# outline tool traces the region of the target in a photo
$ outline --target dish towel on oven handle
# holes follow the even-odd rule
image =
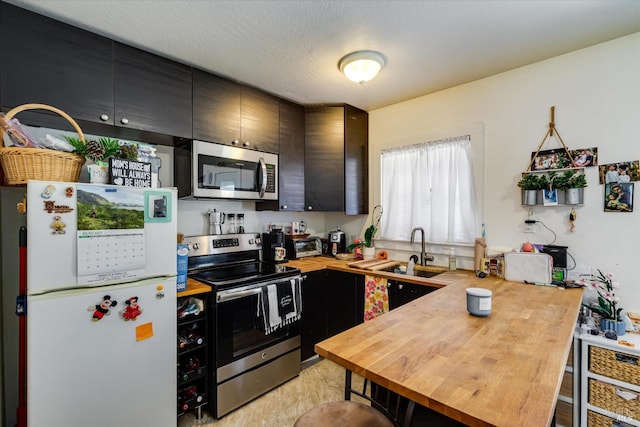
[[[301,286],[300,279],[295,278],[290,280],[268,285],[262,289],[259,309],[262,309],[265,329],[265,334],[269,334],[281,327],[294,322],[300,320],[302,313]]]

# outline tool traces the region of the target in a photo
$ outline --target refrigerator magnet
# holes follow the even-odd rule
[[[153,332],[153,325],[150,321],[149,323],[143,324],[136,327],[136,341],[142,341],[149,338],[153,337],[154,333]]]
[[[110,308],[117,305],[117,301],[111,299],[110,295],[105,295],[100,303],[96,305],[92,305],[88,307],[87,311],[93,311],[92,317],[92,321],[98,321],[102,319],[106,315],[110,315]]]
[[[130,298],[125,301],[125,307],[120,313],[122,317],[126,322],[130,320],[135,321],[142,313],[142,309],[138,303],[138,298],[139,297],[135,296]]]
[[[57,215],[53,217],[53,220],[50,226],[53,230],[52,234],[64,234],[66,233],[65,226],[66,228],[66,223],[65,223],[61,220],[61,216]]]
[[[55,191],[55,186],[50,184],[45,187],[46,188],[42,191],[41,196],[42,198],[46,199],[50,199],[53,194]]]

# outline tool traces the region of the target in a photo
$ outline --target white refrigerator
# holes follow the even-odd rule
[[[30,181],[27,186],[27,364],[27,420],[30,427],[65,427],[147,425],[156,427],[176,425],[177,406],[176,399],[176,266],[177,202],[175,189],[150,189],[74,183]]]

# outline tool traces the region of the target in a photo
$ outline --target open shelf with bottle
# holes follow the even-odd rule
[[[191,411],[197,411],[197,418],[202,419],[202,408],[209,403],[209,361],[208,330],[207,293],[198,295],[178,298],[177,321],[177,358],[178,362],[177,369],[177,412],[179,416]]]

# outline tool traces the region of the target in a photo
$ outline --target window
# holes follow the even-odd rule
[[[480,230],[479,211],[477,207],[470,135],[463,136],[402,147],[383,150],[381,156],[381,201],[384,208],[384,217],[382,223],[381,238],[392,240],[409,240],[413,227],[422,227],[425,231],[425,239],[432,243],[472,243]]]

